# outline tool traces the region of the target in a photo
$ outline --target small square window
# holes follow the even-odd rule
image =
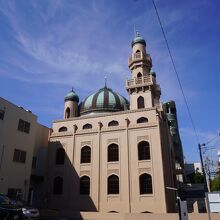
[[[19,119],[18,128],[18,130],[23,132],[28,133],[30,132],[30,123],[21,119]]]
[[[0,120],[3,120],[4,118],[5,111],[4,110],[0,110]]]

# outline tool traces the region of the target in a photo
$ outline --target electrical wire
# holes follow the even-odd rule
[[[197,132],[196,129],[192,116],[191,112],[190,111],[189,105],[186,98],[182,85],[180,80],[179,75],[177,71],[175,63],[172,55],[168,41],[166,37],[166,36],[161,20],[158,12],[157,7],[154,0],[152,0],[153,5],[156,12],[157,17],[162,31],[163,35],[168,51],[172,64],[173,68],[177,78],[184,100],[187,110],[189,116],[194,132],[196,138],[198,143],[199,143],[199,137]]]

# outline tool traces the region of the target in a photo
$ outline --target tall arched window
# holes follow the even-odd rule
[[[139,98],[138,96],[137,103],[138,109],[144,108],[145,107],[144,103],[144,99],[141,95]]]
[[[117,161],[119,160],[119,149],[117,144],[110,144],[108,147],[108,162]]]
[[[139,72],[137,75],[137,78],[141,78],[142,76],[143,75]]]
[[[119,177],[116,175],[112,175],[108,177],[108,194],[119,194]]]
[[[88,123],[84,125],[83,128],[84,129],[92,129],[92,125]]]
[[[58,132],[59,130],[59,132],[63,132],[67,131],[67,127],[62,126],[64,127],[59,128]]]
[[[63,190],[63,178],[59,176],[58,176],[54,178],[53,185],[53,193],[56,194],[62,194]]]
[[[88,146],[84,146],[81,150],[81,163],[90,163],[91,161],[91,148]]]
[[[65,118],[69,118],[70,116],[70,109],[71,108],[67,107],[65,113]]]
[[[144,141],[143,141],[139,143],[138,146],[138,160],[150,160],[150,147],[148,142]]]
[[[152,178],[150,174],[145,173],[139,176],[139,180],[140,194],[151,194],[153,193],[152,184]]]
[[[90,193],[90,178],[87,176],[82,176],[80,179],[80,194],[83,195],[89,195]]]
[[[142,118],[137,119],[137,123],[144,123],[148,122],[148,119],[144,117],[140,117]]]
[[[119,125],[118,121],[112,120],[114,121],[110,121],[108,124],[108,127],[114,126],[118,126]]]
[[[65,156],[65,150],[62,148],[58,148],[56,151],[56,163],[57,165],[64,164]]]

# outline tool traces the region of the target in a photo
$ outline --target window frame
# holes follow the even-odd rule
[[[119,160],[119,148],[118,144],[114,143],[113,143],[109,145],[108,144],[107,153],[107,161],[110,162],[118,162]]]
[[[82,128],[83,130],[88,129],[92,129],[92,124],[88,123],[84,124]]]
[[[20,163],[25,164],[26,160],[27,151],[26,153],[26,151],[15,148],[14,151],[13,158],[13,162],[17,162]]]
[[[115,120],[113,120],[108,123],[108,127],[119,126],[119,122]]]
[[[152,177],[151,175],[147,173],[144,173],[140,175],[139,178],[139,191],[140,195],[146,195],[153,194],[153,190]]]
[[[80,162],[81,164],[86,163],[91,163],[91,147],[86,145],[81,148]]]
[[[5,112],[4,110],[0,109],[0,120],[4,120]]]
[[[137,107],[138,109],[142,109],[145,108],[145,101],[143,96],[139,96],[137,99]]]
[[[20,118],[18,124],[18,126],[17,130],[18,130],[25,133],[29,134],[30,132],[31,123]]]
[[[141,117],[137,119],[137,124],[146,123],[148,123],[148,118],[144,117]]]
[[[58,165],[64,165],[65,163],[65,149],[62,147],[60,147],[56,149],[56,155],[55,164]]]
[[[146,160],[151,160],[151,157],[150,146],[149,142],[145,141],[140,141],[138,144],[138,159],[139,161]]]
[[[113,174],[109,176],[108,175],[107,185],[108,183],[107,190],[107,194],[110,195],[116,195],[120,194],[120,186],[119,177],[117,175]]]
[[[80,195],[90,195],[90,184],[91,186],[90,181],[91,183],[90,178],[90,177],[86,175],[84,175],[80,177]]]

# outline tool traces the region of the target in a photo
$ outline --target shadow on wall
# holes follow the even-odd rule
[[[90,195],[91,193],[91,180],[89,168],[83,170],[81,178],[77,173],[71,161],[73,157],[73,153],[71,158],[69,158],[65,151],[65,145],[58,141],[53,142],[49,142],[48,163],[48,174],[46,178],[47,186],[46,192],[44,198],[44,208],[58,210],[60,216],[68,217],[69,216],[75,216],[79,219],[81,219],[80,211],[84,211],[97,212],[97,209]]]

